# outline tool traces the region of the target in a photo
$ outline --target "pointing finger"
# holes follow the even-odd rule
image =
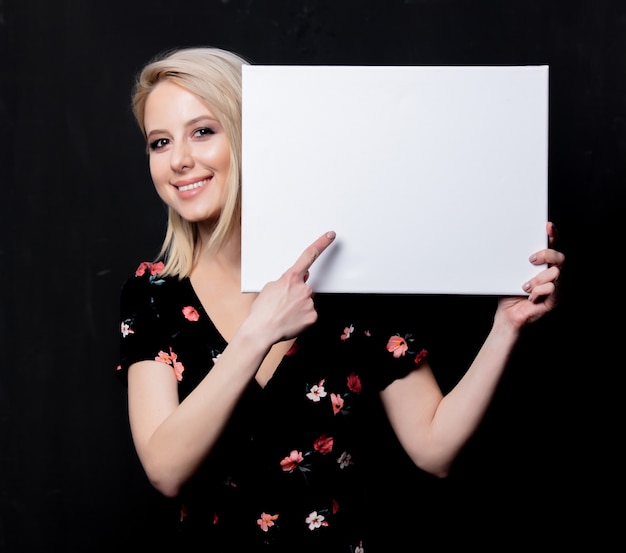
[[[310,268],[315,261],[335,239],[336,235],[335,231],[329,231],[317,239],[308,247],[305,250],[291,268],[291,270],[296,272],[299,276],[304,279],[308,277],[308,272]]]

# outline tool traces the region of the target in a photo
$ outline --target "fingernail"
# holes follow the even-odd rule
[[[537,256],[538,255],[534,254],[532,255],[531,255],[529,259],[530,259],[530,262],[535,262],[537,260]]]
[[[524,291],[529,291],[531,287],[530,283],[529,282],[525,282],[522,287]]]
[[[334,240],[336,236],[336,233],[333,231],[328,231],[326,235],[328,239]]]

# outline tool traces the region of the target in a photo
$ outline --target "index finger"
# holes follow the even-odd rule
[[[303,279],[310,268],[315,261],[335,239],[336,235],[335,231],[328,231],[317,239],[308,247],[304,251],[297,260],[292,267],[292,270],[296,272]]]

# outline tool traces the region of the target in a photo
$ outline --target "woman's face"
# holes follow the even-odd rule
[[[163,201],[188,221],[197,222],[213,220],[219,217],[226,197],[227,179],[230,167],[230,147],[225,131],[214,115],[199,98],[187,90],[171,82],[163,81],[156,85],[148,97],[145,105],[144,123],[149,149],[149,163],[151,175],[157,192]]]

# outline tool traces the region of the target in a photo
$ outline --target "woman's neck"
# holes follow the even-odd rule
[[[200,234],[200,254],[198,258],[197,264],[200,268],[217,270],[224,275],[230,275],[240,281],[241,265],[241,237],[240,232],[235,232],[228,240],[218,251],[209,251],[206,247],[208,240]]]

